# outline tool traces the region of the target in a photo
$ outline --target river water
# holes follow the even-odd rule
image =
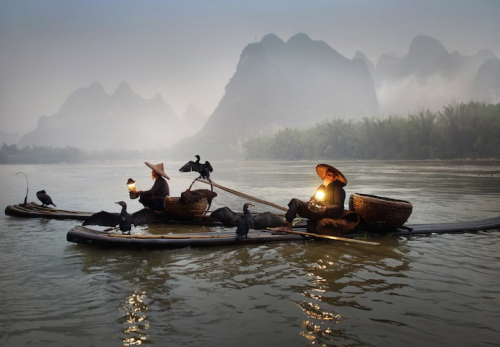
[[[379,247],[327,241],[313,241],[167,250],[106,249],[66,242],[66,232],[81,222],[16,218],[3,215],[0,219],[1,284],[0,309],[0,346],[7,346],[253,346],[500,346],[500,231],[483,231],[476,233],[402,237],[379,236]],[[345,192],[378,195],[413,202],[413,211],[408,223],[423,223],[464,221],[498,216],[500,211],[500,161],[415,162],[339,161],[331,164],[340,169],[349,181]],[[3,206],[23,202],[29,181],[28,201],[36,201],[35,192],[44,188],[61,209],[96,212],[101,210],[119,211],[115,201],[126,200],[131,213],[142,208],[136,200],[129,200],[125,183],[132,176],[143,190],[151,187],[150,171],[141,161],[75,164],[0,166]],[[285,206],[291,197],[307,199],[320,183],[313,169],[318,162],[226,162],[212,162],[215,170],[212,176],[214,182]],[[172,196],[177,196],[189,186],[196,174],[178,172],[182,162],[165,162]],[[142,232],[157,233],[166,226],[143,226]],[[187,226],[182,231],[211,231],[206,227]]]

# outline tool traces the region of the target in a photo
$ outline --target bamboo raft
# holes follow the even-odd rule
[[[65,219],[84,220],[92,215],[94,213],[88,212],[75,211],[59,209],[49,207],[45,207],[35,202],[30,202],[32,203],[9,205],[5,209],[5,214],[9,216],[24,218],[36,218],[59,219]]]
[[[128,235],[102,232],[81,226],[76,226],[67,233],[67,241],[79,244],[95,245],[106,247],[132,247],[146,249],[162,248],[166,249],[188,247],[204,247],[251,244],[278,242],[302,241],[313,238],[318,239],[332,239],[343,242],[353,242],[362,244],[375,245],[379,243],[354,239],[365,234],[360,233],[344,235],[344,237],[334,237],[308,233],[305,227],[294,228],[294,233],[273,233],[268,230],[251,230],[246,238],[242,240],[237,240],[234,231],[226,232],[212,232],[181,234],[151,235],[140,235],[136,234]],[[500,230],[500,216],[489,219],[465,222],[453,223],[421,224],[408,225],[391,232],[390,235],[398,236],[474,232],[485,230]],[[373,234],[374,238],[381,234]]]

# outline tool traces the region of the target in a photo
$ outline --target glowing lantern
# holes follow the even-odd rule
[[[135,182],[132,178],[129,178],[127,182],[127,186],[129,191],[135,191],[137,188]]]
[[[315,194],[315,200],[319,202],[323,201],[324,199],[325,194],[324,190],[320,189],[318,189]]]

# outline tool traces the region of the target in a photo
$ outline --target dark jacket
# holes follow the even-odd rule
[[[165,197],[170,195],[169,192],[169,187],[167,181],[161,176],[159,176],[155,181],[151,189],[147,191],[142,191],[141,194],[147,194],[152,196],[152,198],[160,198],[164,199]]]
[[[321,203],[322,206],[326,206],[325,214],[332,218],[341,216],[344,210],[344,206],[346,194],[343,188],[344,184],[340,181],[336,180],[331,183],[326,187],[322,185],[316,190],[323,190],[325,193],[324,199]]]

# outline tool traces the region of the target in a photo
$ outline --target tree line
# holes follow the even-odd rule
[[[62,148],[47,146],[26,146],[20,149],[15,144],[7,145],[4,143],[0,148],[0,164],[43,164],[66,163],[73,163],[93,161],[120,160],[135,160],[139,158],[158,157],[162,157],[164,152],[157,150],[146,151],[122,150],[105,150],[88,152],[76,147],[67,146]]]
[[[273,135],[254,138],[245,143],[245,158],[251,160],[279,159],[284,160],[343,159],[443,159],[472,158],[500,158],[500,104],[489,104],[472,101],[468,103],[458,103],[445,106],[442,111],[432,112],[428,110],[406,116],[392,116],[382,119],[365,119],[356,122],[340,119],[323,122],[310,129],[284,129]]]
[[[325,121],[309,129],[284,129],[271,136],[263,136],[251,139],[244,144],[245,158],[249,160],[303,160],[326,159],[405,159],[409,160],[475,158],[500,158],[500,104],[488,104],[480,102],[469,102],[445,106],[442,111],[432,112],[428,110],[406,116],[392,116],[382,119],[364,119],[360,121],[337,120]],[[117,160],[136,160],[140,158],[162,157],[167,158],[172,156],[171,149],[162,149],[137,151],[125,150],[111,150],[88,152],[76,147],[57,148],[44,146],[27,146],[19,150],[15,144],[9,146],[4,143],[0,148],[0,164],[31,164]]]

